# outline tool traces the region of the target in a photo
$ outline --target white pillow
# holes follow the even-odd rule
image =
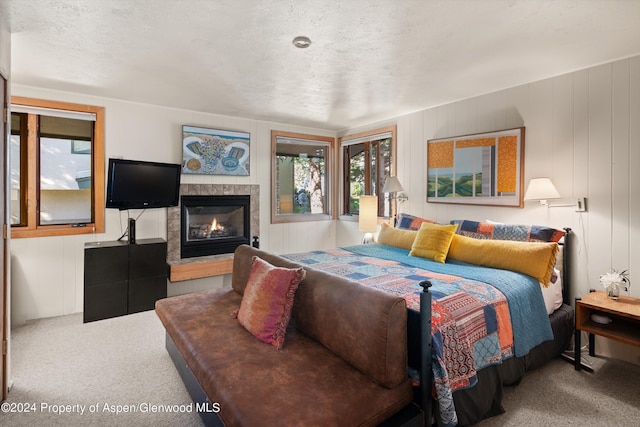
[[[560,273],[560,271],[554,268],[554,272],[558,279],[554,283],[550,281],[547,287],[546,287],[541,284],[541,288],[543,297],[547,311],[549,315],[551,314],[561,306],[563,302],[562,283],[562,279]]]

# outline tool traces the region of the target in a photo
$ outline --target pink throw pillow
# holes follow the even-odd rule
[[[306,272],[302,267],[294,269],[276,267],[257,257],[253,257],[252,266],[239,310],[234,311],[232,315],[237,318],[240,324],[261,341],[273,345],[278,349],[282,348],[285,338],[286,330],[290,320],[294,297],[299,284],[304,279]]]

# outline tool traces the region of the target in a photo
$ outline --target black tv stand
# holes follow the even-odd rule
[[[167,279],[168,267],[166,262],[167,242],[163,239],[156,238],[152,239],[140,239],[134,245],[123,241],[109,241],[85,243],[84,252],[84,322],[93,321],[154,309],[156,300],[167,297]]]

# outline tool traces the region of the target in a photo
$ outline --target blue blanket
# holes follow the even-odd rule
[[[511,271],[477,266],[448,259],[444,264],[417,257],[408,256],[408,250],[377,244],[368,244],[346,247],[342,249],[361,255],[396,261],[408,265],[437,273],[454,275],[490,284],[500,290],[507,299],[512,323],[514,339],[514,352],[516,356],[524,356],[534,347],[543,342],[554,339],[539,283],[533,277]]]

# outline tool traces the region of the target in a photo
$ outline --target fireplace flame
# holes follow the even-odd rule
[[[214,231],[220,231],[224,230],[224,227],[220,224],[218,222],[216,217],[214,217],[212,222],[211,225],[211,230]]]

